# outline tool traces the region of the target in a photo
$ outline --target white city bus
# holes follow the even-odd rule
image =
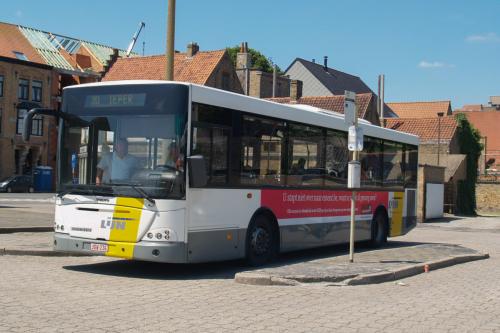
[[[344,243],[349,240],[350,191],[346,188],[348,153],[346,128],[342,115],[314,108],[279,104],[194,84],[160,81],[117,81],[68,87],[64,89],[62,110],[58,112],[39,109],[31,110],[26,119],[24,137],[29,140],[31,120],[35,114],[56,114],[59,118],[59,134],[54,247],[56,251],[91,253],[121,258],[176,263],[185,263],[246,258],[254,265],[271,261],[280,252]],[[360,155],[362,188],[357,196],[356,219],[356,241],[367,240],[378,246],[391,237],[406,233],[416,225],[417,137],[376,126],[360,120],[365,135],[364,150]]]

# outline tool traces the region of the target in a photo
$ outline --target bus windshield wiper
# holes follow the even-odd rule
[[[72,193],[86,194],[95,195],[110,195],[113,193],[112,192],[104,190],[103,188],[99,188],[101,187],[94,184],[90,184],[92,185],[79,185],[75,186],[75,185],[71,186],[71,187],[57,193],[57,197],[62,198],[64,195]]]
[[[140,184],[121,183],[114,183],[114,182],[109,185],[114,186],[128,186],[132,188],[141,195],[152,204],[154,205],[155,204],[155,200],[145,192],[142,188],[138,187]]]

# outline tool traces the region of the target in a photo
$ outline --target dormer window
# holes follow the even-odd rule
[[[25,61],[28,61],[28,59],[26,55],[24,53],[16,51],[13,51],[13,52],[17,59]]]

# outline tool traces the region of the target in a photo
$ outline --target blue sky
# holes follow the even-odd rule
[[[500,95],[500,26],[498,22],[500,0],[442,0],[438,1],[422,0],[351,0],[347,1],[325,0],[266,0],[241,1],[237,0],[177,0],[176,36],[175,49],[184,50],[187,42],[196,41],[202,50],[220,49],[247,41],[250,47],[258,49],[284,69],[297,57],[322,61],[324,55],[329,56],[329,66],[359,76],[376,92],[377,74],[386,74],[386,101],[452,100],[453,107],[476,103],[486,104],[490,95]],[[145,54],[159,54],[165,51],[167,0],[120,1],[108,0],[78,2],[57,0],[20,0],[14,1],[3,1],[0,13],[0,21],[19,24],[73,37],[99,42],[116,47],[126,48],[141,20],[147,24],[134,50],[142,52],[142,42],[146,41]]]

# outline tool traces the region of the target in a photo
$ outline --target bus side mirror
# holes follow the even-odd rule
[[[208,181],[208,177],[206,169],[206,163],[204,157],[201,155],[194,155],[188,157],[188,168],[190,180],[190,187],[197,188],[206,186]]]

